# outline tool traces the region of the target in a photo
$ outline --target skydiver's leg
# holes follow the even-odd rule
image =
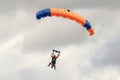
[[[54,69],[56,69],[56,64],[54,64]]]
[[[49,67],[51,65],[51,61],[48,65]]]
[[[55,66],[52,64],[51,67],[52,68]]]

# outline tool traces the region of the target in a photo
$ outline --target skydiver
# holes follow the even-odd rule
[[[53,52],[51,55],[52,60],[51,61],[48,65],[48,68],[51,64],[51,68],[57,69],[56,68],[56,61],[59,56],[60,56],[60,52],[57,56],[54,54],[54,49]]]

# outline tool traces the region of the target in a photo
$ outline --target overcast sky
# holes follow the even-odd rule
[[[18,0],[0,0],[0,80],[120,80],[120,0],[63,0],[65,1],[59,0]],[[95,32],[95,36],[89,36],[87,31],[83,27],[77,23],[73,21],[59,17],[60,18],[54,17],[48,17],[37,21],[35,15],[37,11],[47,8],[55,7],[69,9],[77,13],[90,21]],[[51,60],[50,56],[52,52],[52,49],[57,49],[61,50],[61,55],[57,61],[57,68],[58,69],[54,70],[47,66]]]

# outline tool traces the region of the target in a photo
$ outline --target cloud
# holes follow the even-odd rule
[[[24,38],[23,45],[24,49],[28,49],[27,48],[30,50],[38,49],[40,50],[44,49],[42,50],[46,49],[44,50],[48,49],[51,49],[58,46],[60,47],[61,45],[61,47],[64,46],[74,44],[76,43],[77,45],[80,41],[80,43],[84,42],[85,38],[90,35],[88,33],[81,25],[80,25],[75,22],[68,19],[60,18],[45,18],[47,19],[43,19],[43,21],[40,21],[40,24],[39,22],[35,29],[32,29],[32,32],[31,30],[26,34]]]
[[[96,43],[98,46],[96,49],[96,53],[92,60],[93,61],[93,65],[95,65],[100,68],[103,67],[108,67],[110,66],[119,67],[119,57],[118,59],[119,53],[119,49],[118,49],[120,45],[119,42],[119,40],[120,30],[118,26],[120,26],[118,22],[120,20],[118,19],[120,16],[118,15],[119,13],[119,11],[115,11],[110,14],[108,13],[110,12],[107,11],[103,12],[102,16],[102,18],[103,16],[105,21],[103,21],[97,20],[98,18],[96,19],[97,21],[96,23],[98,28],[95,30],[98,30],[96,34],[97,34],[96,37],[97,37],[96,39]],[[115,16],[111,16],[111,14],[113,15]],[[109,14],[106,16],[104,15]],[[114,21],[111,20],[114,19]],[[98,39],[99,43],[97,41]],[[100,17],[99,19],[101,19]]]
[[[119,42],[120,38],[116,37],[118,38],[114,37],[109,41],[105,43],[107,44],[105,44],[101,47],[99,51],[96,55],[94,63],[95,65],[100,66],[106,67],[110,66],[119,67],[120,65],[120,61],[119,63],[120,58],[119,60],[120,53],[119,55],[120,50],[119,49],[120,45]]]
[[[33,19],[34,21],[34,17],[27,13],[26,11],[20,9],[18,10],[12,14],[6,14],[8,15],[2,14],[0,16],[0,22],[1,20],[0,29],[1,27],[0,32],[0,43],[2,43],[8,41],[10,41],[8,40],[12,37],[14,37],[21,34],[21,35],[24,34],[25,31],[33,27],[35,26],[33,25],[37,24],[32,21]],[[28,23],[30,19],[30,23],[32,24],[28,24]]]

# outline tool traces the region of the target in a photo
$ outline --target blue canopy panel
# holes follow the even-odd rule
[[[40,11],[36,13],[36,18],[39,19],[43,18],[47,16],[51,16],[50,9],[48,8],[46,9],[40,10]]]
[[[86,20],[86,24],[83,26],[88,30],[91,28],[91,24],[87,21],[89,20]]]

